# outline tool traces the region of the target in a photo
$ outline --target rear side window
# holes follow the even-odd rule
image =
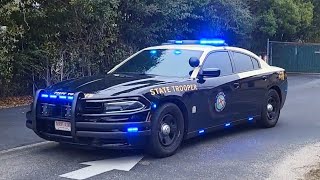
[[[233,73],[232,67],[231,60],[228,53],[229,52],[223,51],[219,52],[214,52],[210,54],[209,55],[206,59],[203,66],[204,70],[206,68],[216,68],[220,69],[221,73],[220,76],[224,76],[229,75]]]
[[[251,57],[252,62],[254,70],[260,69],[259,63],[258,60],[255,59]]]
[[[236,52],[235,52],[233,52],[234,63],[235,65],[235,69],[237,73],[242,72],[250,71],[254,69],[253,64],[253,63],[250,56],[240,53]]]

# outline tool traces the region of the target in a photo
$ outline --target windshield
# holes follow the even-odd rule
[[[200,58],[203,52],[202,51],[188,50],[158,49],[151,50],[145,50],[133,57],[114,71],[114,73],[127,73],[144,74],[148,74],[164,76],[187,77],[189,77],[193,69],[189,64],[189,59],[192,57]]]

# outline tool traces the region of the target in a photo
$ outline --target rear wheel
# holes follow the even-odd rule
[[[149,153],[157,157],[167,157],[173,155],[177,150],[182,142],[184,129],[184,122],[183,115],[179,108],[175,104],[171,103],[166,103],[161,106],[153,115],[151,119],[152,126],[151,127],[151,135],[149,139],[148,150]]]
[[[276,90],[272,89],[270,89],[266,95],[262,109],[261,117],[258,121],[258,122],[261,127],[268,128],[274,127],[277,123],[280,115],[281,104],[279,95]]]

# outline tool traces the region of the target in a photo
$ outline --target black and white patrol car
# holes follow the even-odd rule
[[[65,143],[108,148],[144,148],[157,157],[165,157],[174,154],[183,140],[208,133],[214,130],[232,127],[241,123],[256,122],[263,127],[270,128],[276,125],[287,94],[287,79],[285,70],[277,67],[270,66],[256,55],[249,51],[239,48],[225,46],[223,40],[202,40],[198,41],[182,40],[176,41],[174,40],[160,46],[146,48],[138,52],[118,65],[105,75],[87,77],[64,81],[42,90],[37,91],[31,111],[27,113],[26,125],[39,136],[47,140]]]

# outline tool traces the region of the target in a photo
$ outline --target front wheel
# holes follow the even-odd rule
[[[183,115],[179,107],[172,103],[166,103],[159,107],[152,116],[151,121],[151,129],[152,133],[149,139],[148,150],[149,153],[157,157],[167,157],[172,155],[176,152],[180,145],[183,139],[184,131],[184,120]]]
[[[266,95],[265,98],[262,109],[261,117],[258,121],[258,123],[261,127],[268,128],[274,127],[277,123],[280,115],[281,104],[279,95],[276,90],[272,89],[270,89]]]

